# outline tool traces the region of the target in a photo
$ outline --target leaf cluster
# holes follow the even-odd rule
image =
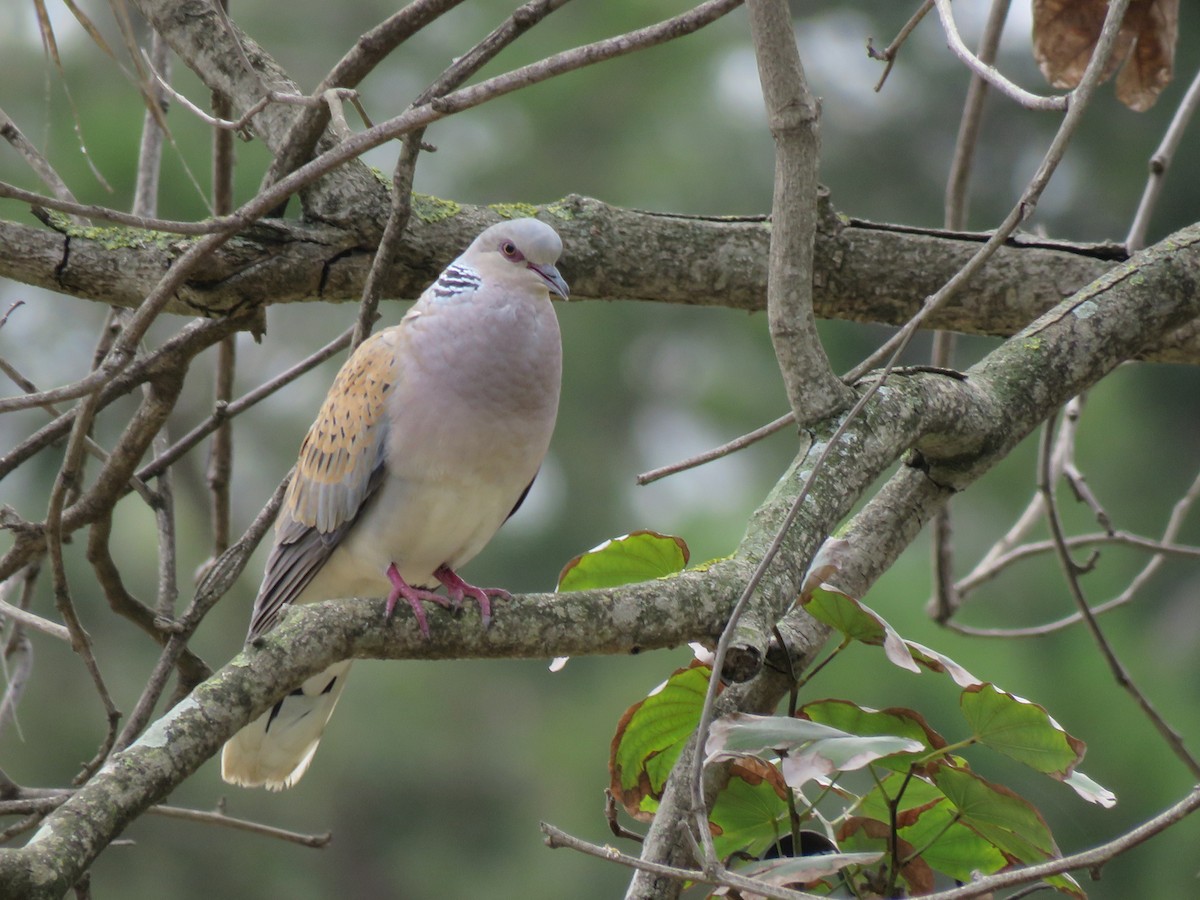
[[[744,861],[739,871],[772,885],[856,896],[907,896],[933,892],[939,876],[959,881],[1061,856],[1046,820],[1030,800],[978,773],[963,754],[985,746],[1073,788],[1083,799],[1110,808],[1116,797],[1076,769],[1087,748],[1042,707],[977,677],[943,653],[902,637],[889,623],[858,600],[826,583],[807,592],[800,601],[811,615],[843,635],[836,648],[799,680],[805,686],[853,642],[878,647],[894,666],[916,673],[928,670],[948,676],[957,687],[962,718],[953,737],[943,736],[919,711],[908,708],[873,709],[842,697],[812,700],[784,715],[731,714],[715,722],[705,746],[706,765],[730,759],[729,779],[712,806],[709,822],[716,849],[727,864]],[[675,672],[645,698],[630,706],[618,723],[610,751],[610,793],[631,817],[646,823],[653,819],[670,773],[697,726],[712,670],[700,660]],[[639,579],[670,574],[686,565],[686,547],[680,539],[641,531],[606,543],[568,564],[560,588],[581,589],[616,584],[624,569]],[[1084,897],[1083,889],[1068,874],[1047,877],[1046,884],[1070,896]]]

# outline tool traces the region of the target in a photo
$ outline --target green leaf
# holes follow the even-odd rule
[[[1066,780],[1083,757],[1086,748],[1083,742],[1067,733],[1041,706],[1000,690],[989,682],[966,688],[960,698],[960,706],[976,738],[982,743],[1026,765],[1060,780]]]
[[[615,587],[652,580],[678,573],[688,564],[689,550],[683,538],[643,530],[606,541],[595,548],[570,560],[560,572],[557,590],[561,592]]]
[[[917,812],[911,818],[912,824],[898,829],[899,835],[913,846],[930,867],[959,881],[968,882],[973,879],[974,873],[991,874],[1004,868],[1008,861],[992,842],[961,822],[955,821],[956,808],[944,800]]]
[[[693,666],[675,672],[647,698],[630,707],[620,721],[611,745],[609,762],[612,793],[634,817],[647,821],[657,805],[664,783],[687,740],[698,724],[711,670],[705,666]]]
[[[897,825],[902,826],[913,823],[922,810],[947,800],[944,793],[927,779],[920,777],[907,778],[889,773],[871,791],[864,795],[855,812],[860,815],[885,821],[890,818],[889,803],[897,803]]]
[[[751,759],[732,765],[728,784],[718,795],[710,815],[710,821],[714,826],[714,844],[718,858],[725,859],[740,851],[754,857],[760,857],[766,849],[776,843],[781,835],[789,830],[787,796],[787,790],[778,771],[774,766],[757,759]]]
[[[1058,849],[1042,816],[1030,803],[1007,788],[991,783],[967,769],[943,765],[933,774],[933,781],[960,812],[962,820],[1003,852],[1025,863],[1038,861],[1058,855]]]
[[[803,606],[817,620],[829,625],[850,638],[867,644],[883,646],[887,657],[893,664],[914,672],[920,671],[903,639],[883,618],[853,598],[827,585],[823,585],[800,599]]]
[[[859,815],[886,822],[891,820],[890,804],[895,803],[897,832],[932,869],[968,883],[975,871],[990,874],[1003,868],[1008,860],[992,843],[967,826],[954,820],[958,813],[957,809],[934,784],[922,777],[907,778],[897,775],[889,775],[864,797],[856,810]]]
[[[903,708],[893,708],[878,710],[859,706],[849,701],[840,699],[826,699],[809,703],[796,712],[798,716],[840,729],[845,732],[861,736],[876,735],[894,735],[920,742],[924,752],[932,752],[946,745],[945,739],[930,727],[924,718],[914,710]],[[907,770],[912,761],[911,755],[905,754],[881,759],[880,764],[901,771]]]

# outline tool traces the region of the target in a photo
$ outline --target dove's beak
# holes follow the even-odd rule
[[[557,269],[554,265],[539,265],[529,261],[528,267],[540,276],[552,294],[556,294],[566,301],[569,297],[569,287]]]

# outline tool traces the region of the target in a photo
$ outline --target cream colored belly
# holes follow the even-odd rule
[[[478,554],[503,523],[519,495],[493,485],[457,483],[418,484],[390,477],[297,601],[306,602],[352,596],[386,596],[392,588],[385,572],[392,562],[406,582],[414,586],[436,587],[433,572],[444,564],[456,569]]]

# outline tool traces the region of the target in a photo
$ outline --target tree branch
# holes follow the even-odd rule
[[[735,220],[638,212],[575,196],[536,208],[563,234],[573,299],[628,299],[689,305],[711,305],[753,311],[765,309],[769,231],[760,217]],[[901,325],[972,255],[986,235],[886,225],[840,216],[825,201],[815,247],[814,300],[818,317]],[[256,303],[359,300],[372,257],[355,236],[333,227],[267,220],[242,233],[237,244],[216,250],[204,265],[204,277],[185,280],[167,304],[167,312],[215,316]],[[64,227],[62,234],[0,221],[0,240],[13,250],[0,259],[0,275],[95,302],[128,307],[138,304],[189,244],[185,240],[118,230],[100,233]],[[1114,245],[1083,245],[1021,236],[1000,249],[958,298],[929,319],[928,326],[967,333],[1008,336],[1127,257]],[[416,297],[463,245],[501,217],[496,210],[418,196],[386,292],[391,297]],[[1200,362],[1200,322],[1157,342],[1142,355],[1157,362]]]
[[[1199,279],[1180,278],[1179,261],[1200,258],[1200,225],[1182,231],[1131,260],[1132,270],[1102,278],[1031,325],[971,369],[960,386],[976,400],[957,408],[994,423],[980,431],[962,422],[983,443],[963,456],[963,439],[934,431],[913,442],[916,452],[854,518],[842,535],[852,549],[838,579],[842,587],[861,597],[954,493],[966,489],[1061,405],[1099,379],[1153,336],[1200,312]],[[690,741],[674,768],[641,853],[645,859],[677,866],[689,865],[690,849],[683,833],[694,809],[686,777],[695,748]],[[722,693],[722,709],[760,712],[772,710],[791,685],[765,669],[758,678]],[[843,441],[845,457],[832,461],[824,479],[837,481],[847,469],[847,459],[871,444],[856,444],[862,435],[890,441],[885,417],[875,423],[885,431],[877,435],[869,423],[875,419],[868,406],[861,434],[853,427]],[[626,900],[666,900],[679,895],[679,883],[638,873],[632,883]],[[949,398],[931,378],[917,378],[923,388],[933,388],[918,405],[932,419],[944,421],[954,413],[934,414],[935,406]],[[885,391],[893,397],[874,405],[888,407],[892,416],[914,413],[907,400],[893,396],[909,380],[893,375]],[[1166,292],[1161,304],[1140,295],[1142,274],[1148,277],[1151,293]],[[705,772],[707,797],[720,782],[720,769]],[[1147,329],[1131,335],[1126,329],[1145,312]],[[797,646],[801,666],[818,645]],[[764,680],[775,684],[773,691],[758,684]],[[787,619],[808,618],[796,611]]]
[[[445,658],[612,654],[712,637],[722,626],[733,598],[745,583],[748,567],[803,481],[803,460],[797,461],[753,518],[747,538],[733,559],[670,579],[616,590],[514,598],[487,632],[470,616],[453,626],[441,610],[435,610],[433,639],[423,640],[408,615],[382,627],[382,602],[336,601],[295,609],[259,646],[237,657],[121,752],[48,819],[26,848],[0,851],[0,881],[31,898],[62,896],[103,848],[137,816],[194,771],[231,734],[300,681],[339,658]],[[1200,312],[1200,228],[1181,230],[1066,302],[988,356],[962,380],[931,373],[898,374],[873,399],[831,460],[828,475],[814,489],[812,510],[789,538],[797,550],[764,580],[764,589],[789,606],[803,574],[799,552],[824,536],[809,532],[828,527],[867,487],[881,462],[914,445],[920,452],[856,518],[874,517],[855,563],[846,571],[864,576],[863,589],[911,540],[928,512],[990,468],[1062,402],[1080,392],[1150,340]],[[764,703],[786,678],[762,674],[737,690]],[[861,532],[849,529],[852,547]]]
[[[784,0],[749,0],[747,7],[769,127],[776,147],[767,293],[767,308],[772,342],[796,422],[815,421],[850,404],[849,391],[835,374],[819,340],[813,312],[814,248],[818,219],[819,105],[809,90],[796,44],[789,10]]]

